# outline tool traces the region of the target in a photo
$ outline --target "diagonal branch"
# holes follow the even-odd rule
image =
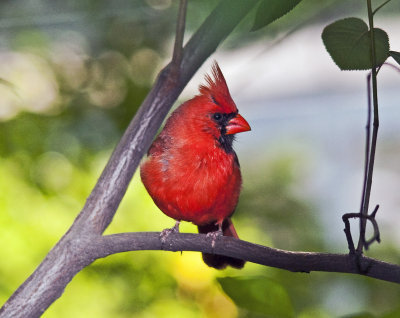
[[[178,18],[176,29],[176,33],[174,47],[173,55],[172,60],[172,64],[177,66],[178,67],[180,66],[182,58],[183,50],[183,43],[185,26],[186,18],[187,4],[187,0],[181,0],[180,3],[179,9]]]

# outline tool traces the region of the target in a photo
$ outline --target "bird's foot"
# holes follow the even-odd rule
[[[218,225],[218,230],[217,230],[213,232],[208,232],[206,235],[207,238],[211,238],[211,247],[214,249],[216,242],[216,241],[218,238],[223,236],[222,227],[222,225]]]
[[[175,225],[171,228],[165,229],[160,233],[160,239],[162,244],[166,244],[165,243],[168,237],[171,233],[179,233],[179,229],[180,221],[176,221]]]

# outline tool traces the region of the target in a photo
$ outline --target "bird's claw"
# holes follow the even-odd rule
[[[160,238],[162,245],[165,244],[167,239],[170,234],[175,233],[179,233],[179,229],[180,221],[176,221],[176,224],[171,228],[164,229],[160,234]]]
[[[206,235],[206,237],[211,239],[211,247],[214,249],[216,242],[217,238],[222,237],[223,235],[221,228],[216,231],[212,232],[208,232]]]

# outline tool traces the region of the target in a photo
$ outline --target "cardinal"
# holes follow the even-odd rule
[[[199,86],[199,94],[182,104],[171,114],[162,130],[149,149],[147,158],[141,166],[140,170],[142,182],[158,208],[168,216],[176,220],[176,225],[170,230],[179,231],[179,222],[184,221],[191,222],[198,226],[199,233],[211,234],[216,233],[239,238],[231,220],[238,202],[242,181],[238,158],[232,146],[235,134],[251,130],[247,121],[240,115],[228,89],[225,79],[218,64],[214,62],[212,69],[212,76],[205,75],[206,85]],[[207,253],[203,253],[203,260],[209,266],[218,269],[222,269],[229,265],[236,268],[242,268],[245,262],[240,259]]]

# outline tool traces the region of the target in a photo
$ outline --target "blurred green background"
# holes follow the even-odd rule
[[[32,272],[74,221],[101,172],[111,152],[151,86],[157,73],[171,56],[178,1],[166,0],[68,1],[10,0],[0,2],[0,236],[2,260],[0,264],[0,303],[5,302],[13,292]],[[322,118],[331,118],[329,112],[307,112],[310,100],[320,105],[330,96],[343,94],[333,89],[334,81],[328,83],[322,95],[317,83],[303,89],[290,62],[312,43],[321,41],[318,35],[324,26],[334,19],[351,15],[365,16],[364,2],[305,0],[295,11],[263,30],[249,34],[254,13],[248,16],[228,39],[217,57],[241,111],[254,128],[246,137],[239,137],[237,147],[243,170],[244,186],[234,221],[241,238],[256,243],[289,250],[346,252],[346,244],[340,221],[341,214],[352,209],[347,205],[336,210],[338,202],[349,203],[340,197],[343,179],[324,188],[315,165],[325,165],[336,173],[334,163],[322,160],[313,143],[301,138],[290,120],[302,123],[300,132],[311,126],[315,136],[323,131],[331,136],[343,126],[313,126]],[[172,253],[153,251],[118,254],[97,261],[77,275],[67,287],[63,295],[44,313],[43,317],[368,317],[399,317],[400,288],[394,284],[348,275],[326,273],[298,274],[248,263],[242,271],[232,270],[216,271],[202,264],[200,253]],[[136,174],[107,233],[134,231],[159,231],[173,225],[173,221],[157,210]],[[255,67],[272,82],[280,76],[261,66],[265,53],[275,50],[298,33],[302,40],[300,47],[273,62],[282,66],[280,74],[287,85],[284,93],[269,96],[257,95],[246,68],[251,68],[249,50],[262,47],[261,53],[254,58]],[[381,152],[384,159],[376,164],[391,171],[391,184],[399,184],[398,151],[400,131],[394,128],[383,133]],[[393,219],[389,218],[383,223],[384,243],[372,246],[370,255],[396,263],[400,262],[399,239],[393,228]],[[192,34],[214,7],[216,1],[189,0],[187,34]],[[353,115],[358,118],[357,136],[348,147],[358,149],[357,169],[362,170],[363,126],[365,111],[364,72],[357,97],[360,107]],[[382,23],[398,19],[400,7],[396,2],[382,12]],[[194,94],[208,66],[196,77],[185,91],[181,100]],[[322,188],[335,197],[335,213],[325,217],[332,205],[318,189]],[[301,30],[314,27],[317,31],[307,43]],[[259,91],[274,91],[273,86],[258,79]],[[291,99],[296,101],[294,108],[279,108],[280,100],[289,105]],[[196,232],[195,226],[183,224],[181,231]],[[354,202],[358,205],[360,184],[356,183]],[[342,150],[334,152],[340,158],[353,155]],[[334,69],[333,62],[327,57],[323,62]],[[344,113],[339,113],[336,120],[342,125]],[[341,80],[347,74],[336,70]],[[390,79],[388,86],[399,86]],[[398,96],[388,91],[394,101]],[[331,140],[322,142],[332,147]],[[240,76],[235,75],[242,65]],[[290,87],[291,78],[297,81]],[[399,207],[396,200],[391,207]],[[326,228],[335,228],[333,234]],[[293,93],[300,84],[300,91]]]

